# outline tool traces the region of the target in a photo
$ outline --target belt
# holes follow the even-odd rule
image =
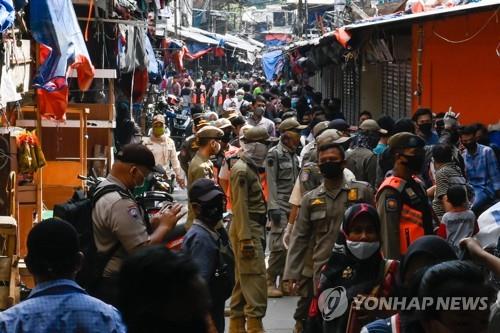
[[[263,226],[265,226],[267,222],[267,217],[265,213],[249,213],[249,216],[250,220],[254,221]]]

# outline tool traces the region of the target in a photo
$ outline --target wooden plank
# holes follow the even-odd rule
[[[67,120],[63,122],[59,122],[48,120],[41,120],[42,128],[80,128],[80,120]],[[112,129],[116,127],[116,122],[108,120],[89,120],[85,123],[89,129]],[[16,126],[27,128],[32,128],[36,126],[36,120],[29,120],[23,119],[16,121]]]
[[[116,79],[117,77],[116,70],[114,69],[95,69],[95,72],[94,79]],[[76,78],[77,76],[77,71],[74,69],[69,75],[69,77]]]

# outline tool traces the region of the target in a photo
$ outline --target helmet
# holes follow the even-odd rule
[[[168,94],[170,95],[167,95],[167,103],[170,105],[177,105],[179,101],[178,97],[172,94]]]

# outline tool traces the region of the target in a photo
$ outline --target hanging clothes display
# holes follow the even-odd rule
[[[13,67],[11,67],[11,58],[13,54],[14,40],[4,40],[4,54],[0,53],[3,59],[1,59],[3,65],[1,65],[0,84],[0,109],[6,108],[8,102],[13,102],[21,100],[21,95],[17,91],[13,76]]]
[[[67,78],[68,74],[72,69],[76,69],[78,74],[78,86],[83,92],[91,86],[95,71],[90,59],[76,16],[71,0],[39,0],[30,2],[30,21],[33,38],[41,44],[40,53],[40,66],[33,83],[37,89],[37,93],[40,111],[43,116],[60,120],[64,119],[68,95]]]
[[[137,69],[143,69],[148,67],[149,59],[146,50],[144,37],[146,33],[145,28],[137,26],[120,24],[119,29],[118,47],[119,53],[119,65],[121,73],[130,73]]]

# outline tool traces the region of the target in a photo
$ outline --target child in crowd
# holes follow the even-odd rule
[[[444,204],[446,212],[443,216],[438,233],[438,235],[446,239],[459,255],[460,250],[459,242],[462,238],[470,237],[478,232],[478,228],[475,214],[470,210],[465,187],[460,185],[455,185],[448,188]]]

